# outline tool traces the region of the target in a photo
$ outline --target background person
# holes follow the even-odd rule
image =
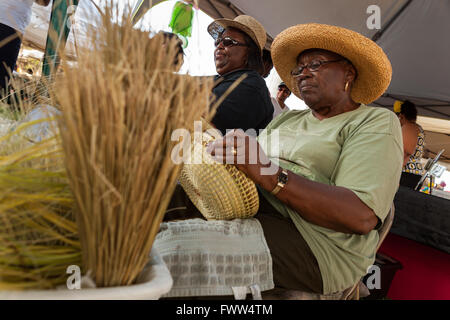
[[[1,97],[8,84],[10,77],[10,73],[14,70],[21,44],[23,35],[27,26],[30,21],[32,12],[31,8],[34,2],[41,5],[46,6],[50,3],[50,0],[1,0],[0,3],[0,97]]]
[[[394,104],[394,111],[397,115],[401,124],[403,140],[403,146],[404,154],[402,174],[400,182],[401,185],[411,188],[415,188],[421,177],[424,173],[424,169],[421,160],[423,156],[425,141],[425,135],[421,126],[416,123],[417,117],[417,110],[415,105],[407,100],[403,102],[397,100]]]
[[[270,51],[266,49],[263,49],[262,56],[263,64],[264,68],[264,72],[262,75],[263,78],[267,78],[269,75],[273,67],[273,64]]]
[[[441,181],[440,183],[436,185],[436,189],[443,190],[445,190],[446,185],[445,181]]]
[[[291,95],[291,92],[284,82],[281,82],[278,87],[278,89],[276,99],[272,98],[272,102],[274,107],[273,119],[274,118],[280,114],[289,110],[289,109],[285,103],[286,99]]]
[[[164,38],[163,45],[166,46],[171,42],[169,41],[176,41],[176,47],[177,53],[174,60],[174,65],[176,68],[175,72],[178,72],[183,64],[184,60],[184,56],[183,43],[181,39],[175,34],[170,32],[162,31],[158,33],[158,34],[163,36]]]
[[[401,124],[404,148],[404,154],[403,171],[419,175],[423,175],[423,167],[420,160],[423,156],[423,152],[425,141],[425,137],[423,129],[416,121],[417,119],[417,110],[415,105],[407,100],[403,102],[397,101],[394,105],[394,111],[397,115]]]

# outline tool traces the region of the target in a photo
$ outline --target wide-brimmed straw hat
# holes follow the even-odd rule
[[[368,104],[379,98],[389,86],[392,75],[392,68],[388,58],[382,49],[373,41],[354,31],[340,27],[322,24],[314,24],[302,24],[294,26],[284,30],[274,39],[271,50],[274,66],[282,80],[287,84],[289,88],[297,97],[301,98],[300,92],[294,79],[291,75],[291,71],[297,66],[297,58],[300,53],[306,50],[315,48],[327,50],[338,54],[344,57],[350,61],[356,69],[357,73],[357,77],[353,84],[351,91],[351,97],[354,102]]]
[[[254,18],[250,16],[246,15],[240,15],[233,19],[234,20],[224,18],[215,20],[209,25],[207,29],[211,36],[215,39],[228,27],[232,27],[240,30],[247,34],[254,41],[258,48],[262,51],[266,43],[267,37],[266,32],[263,26]]]
[[[259,197],[255,183],[233,165],[229,164],[220,164],[215,161],[206,150],[207,143],[212,142],[215,138],[204,131],[201,143],[193,139],[191,146],[191,160],[197,158],[202,159],[202,164],[196,164],[192,161],[184,164],[179,177],[179,181],[189,198],[206,219],[211,220],[229,220],[239,218],[249,218],[253,216],[257,213],[259,206]],[[203,121],[203,127],[205,131],[212,128],[209,124]]]

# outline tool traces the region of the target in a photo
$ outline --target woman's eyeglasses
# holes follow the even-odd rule
[[[237,41],[229,37],[225,37],[223,38],[217,38],[214,43],[215,47],[217,47],[222,43],[224,47],[239,46],[247,46],[247,44],[240,43]]]
[[[332,63],[341,61],[344,59],[341,59],[337,60],[331,60],[327,61],[315,60],[311,62],[306,65],[299,66],[295,68],[291,71],[291,75],[294,77],[296,77],[300,76],[305,68],[306,68],[311,72],[318,71],[321,66],[328,63]]]
[[[278,91],[284,91],[288,93],[291,93],[290,89],[286,88],[288,87],[281,86],[283,87],[278,87]]]

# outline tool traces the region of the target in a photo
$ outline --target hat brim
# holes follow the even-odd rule
[[[223,32],[227,28],[231,27],[240,30],[248,35],[253,41],[260,50],[262,52],[263,47],[261,45],[252,29],[245,25],[239,22],[229,19],[223,18],[215,20],[209,25],[207,29],[210,35],[216,40]]]
[[[357,73],[357,77],[352,87],[351,96],[352,100],[358,103],[368,104],[379,98],[386,90],[390,83],[392,75],[392,67],[388,58],[384,52],[376,43],[362,35],[354,31],[340,27],[321,24],[301,24],[289,28],[281,32],[274,40],[272,46],[272,58],[274,66],[282,80],[296,96],[302,99],[300,92],[294,79],[291,75],[291,70],[297,66],[297,58],[300,53],[306,50],[315,48],[327,50],[338,54],[344,57],[350,61],[356,69]]]

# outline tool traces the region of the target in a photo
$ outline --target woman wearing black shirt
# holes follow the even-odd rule
[[[246,73],[245,78],[225,99],[219,106],[215,115],[212,120],[213,125],[224,134],[228,130],[239,128],[244,130],[253,129],[258,133],[272,120],[273,108],[268,90],[264,80],[261,75],[264,71],[262,61],[262,53],[266,40],[266,33],[261,24],[252,17],[241,15],[232,20],[226,19],[219,19],[210,24],[207,31],[214,37],[216,48],[214,52],[215,63],[218,74],[216,78],[217,83],[212,92],[218,100],[234,82]]]

